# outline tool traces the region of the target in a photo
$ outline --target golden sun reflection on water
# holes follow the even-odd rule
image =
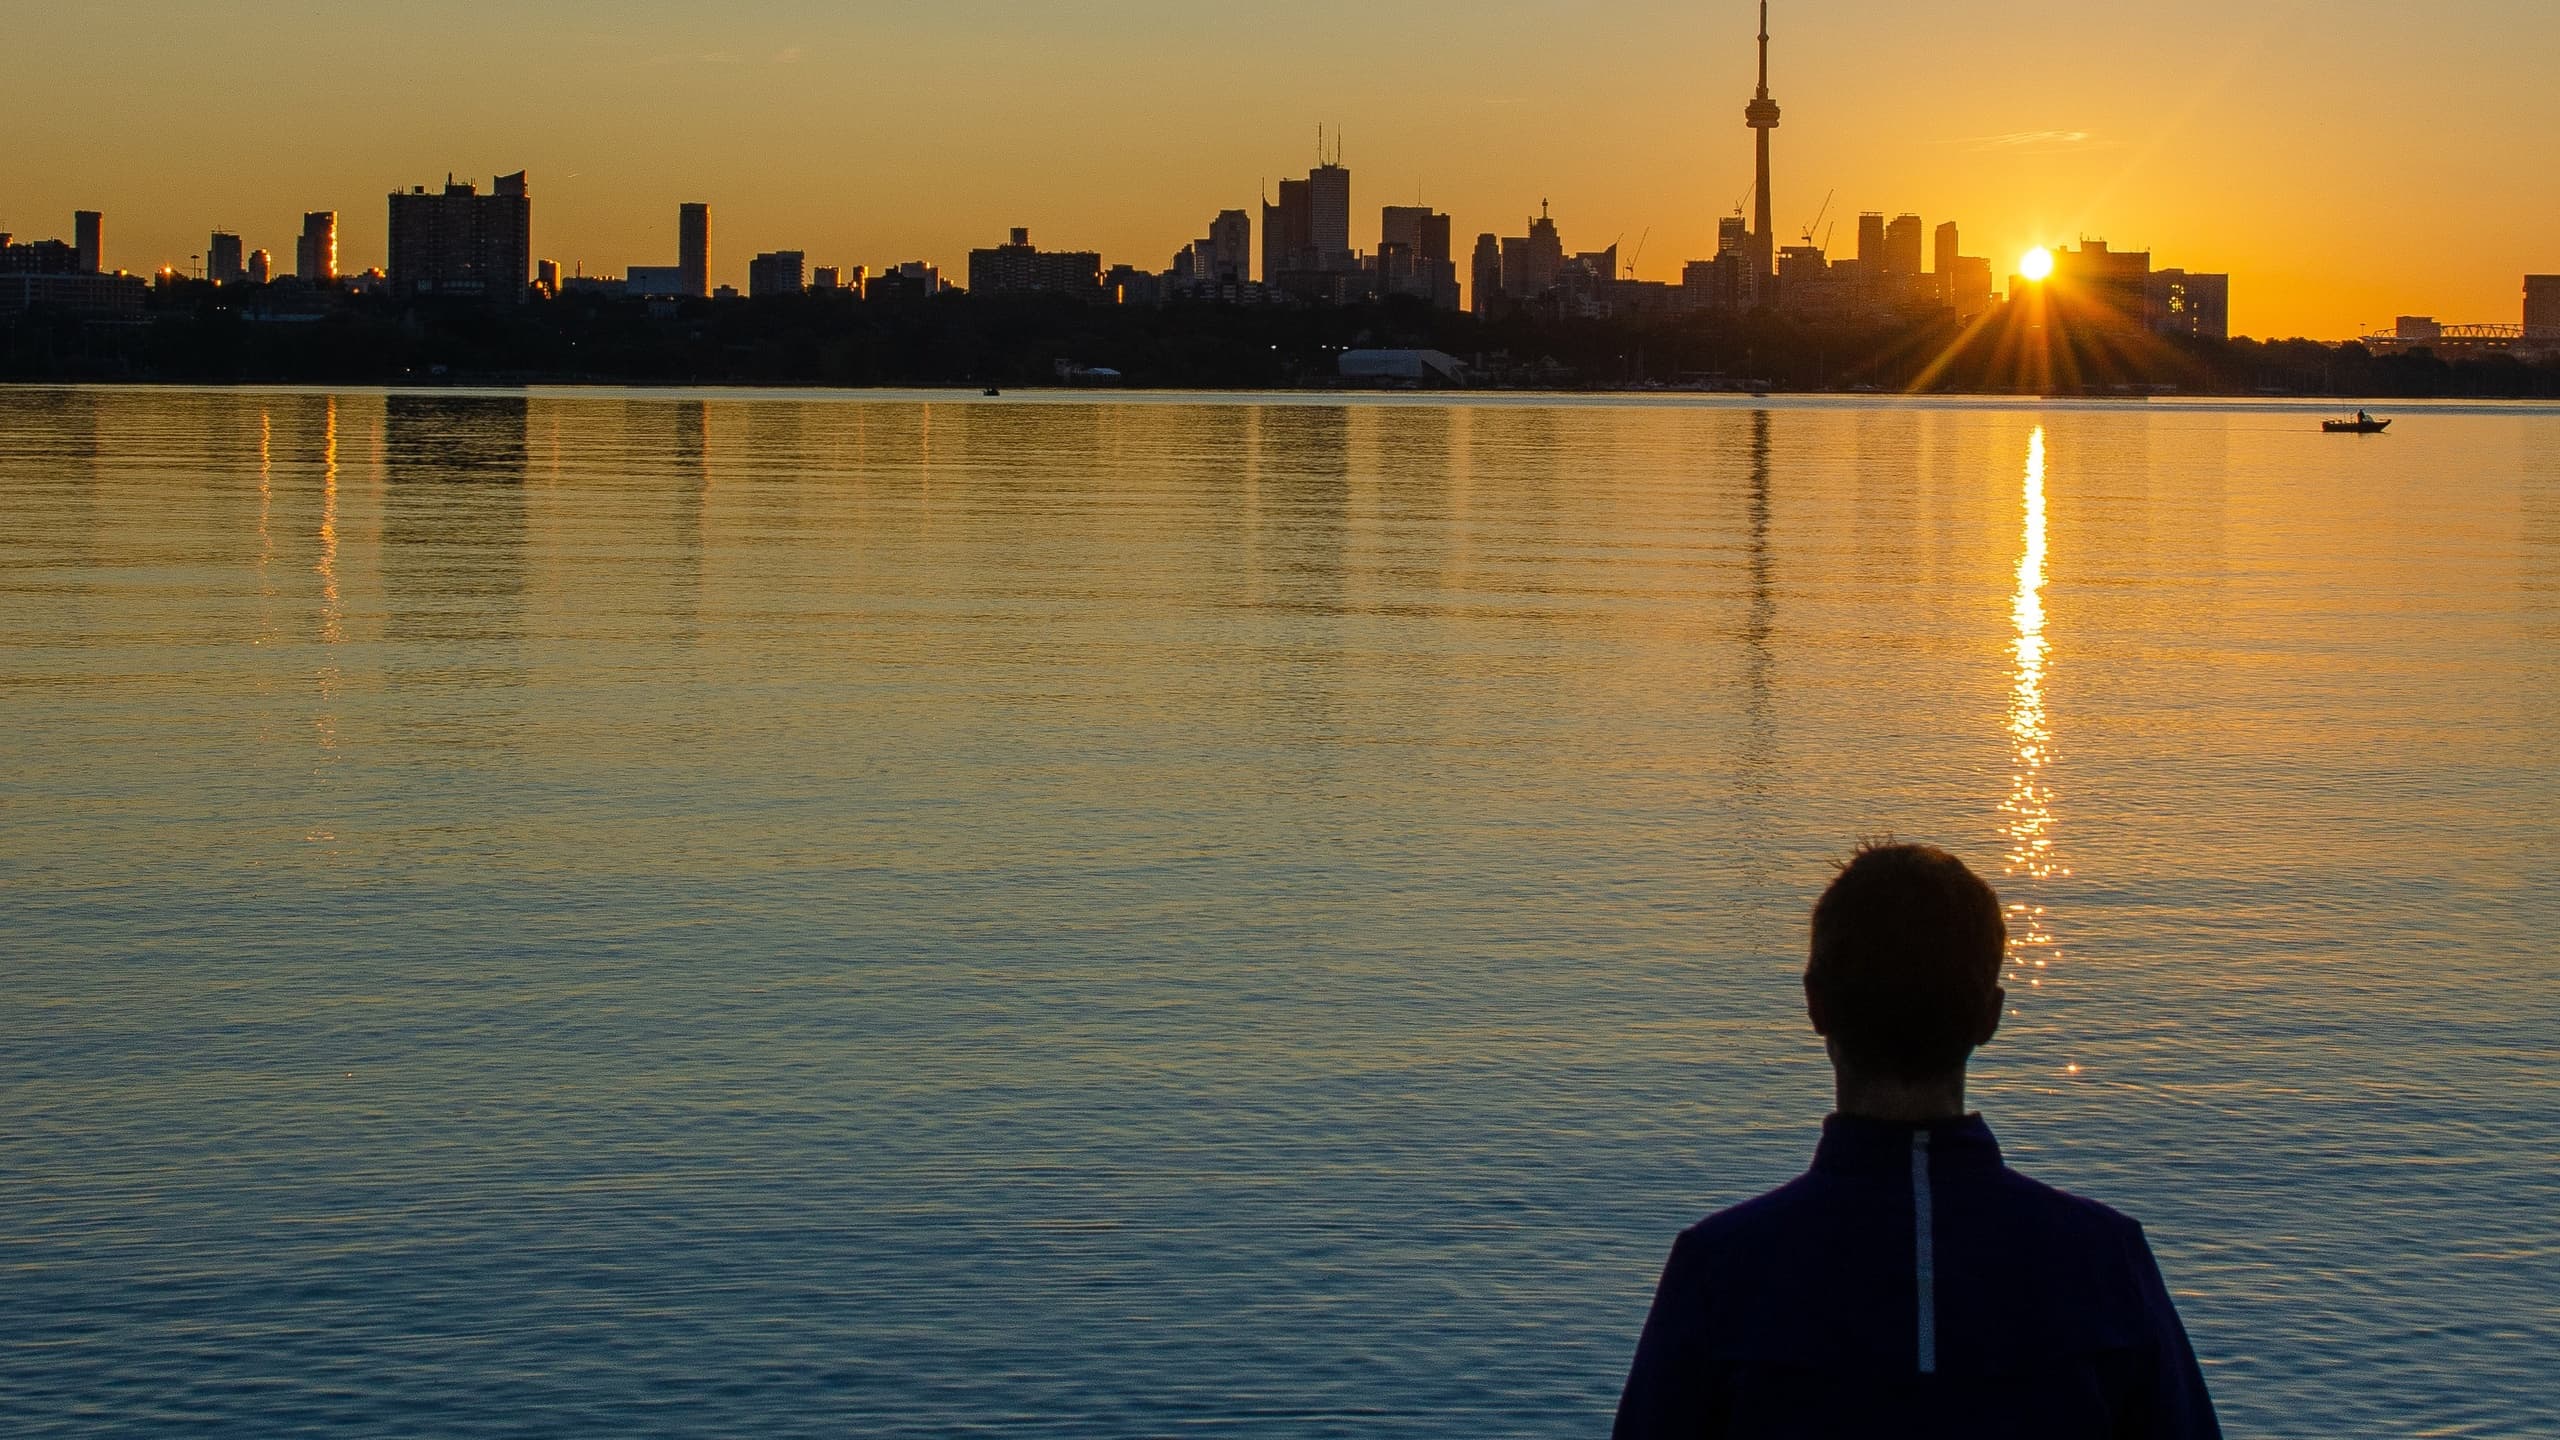
[[[2070,874],[2060,862],[2054,839],[2053,795],[2044,773],[2052,755],[2052,733],[2046,706],[2045,685],[2050,652],[2043,595],[2047,578],[2046,436],[2041,426],[2031,432],[2023,484],[2022,546],[2012,607],[2014,678],[2006,722],[2013,745],[2012,789],[2001,807],[2006,838],[2005,875],[2039,881]],[[2059,957],[2043,904],[2012,897],[2009,904],[2014,964],[2029,971],[2029,985],[2040,985],[2040,973]]]
[[[339,573],[339,420],[337,396],[329,396],[323,422],[321,512],[317,535],[318,553],[313,572],[319,577],[318,635],[322,645],[335,647],[345,641],[343,601]],[[339,753],[338,699],[343,677],[332,651],[324,651],[325,659],[314,676],[318,708],[312,722],[324,763],[334,763]],[[305,838],[312,843],[335,842],[336,832],[323,827],[313,829]]]

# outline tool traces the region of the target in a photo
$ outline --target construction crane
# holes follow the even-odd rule
[[[1822,223],[1836,194],[1836,187],[1826,195],[1825,200],[1815,219],[1804,228],[1802,239],[1804,244],[1809,246],[1814,244],[1814,232]],[[1827,233],[1822,248],[1827,255],[1828,240]]]
[[[1636,276],[1636,268],[1650,236],[1650,227],[1648,227],[1641,236],[1633,256],[1625,265],[1626,278],[1633,280]]]

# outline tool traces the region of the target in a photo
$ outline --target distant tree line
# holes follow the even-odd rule
[[[1341,352],[1355,348],[1437,349],[1459,358],[1482,385],[1601,389],[1665,385],[1804,391],[2560,398],[2560,361],[2374,354],[2359,344],[2165,339],[2136,330],[2003,313],[1966,322],[1944,311],[1881,321],[1815,321],[1785,315],[1693,313],[1597,320],[1525,313],[1487,321],[1402,298],[1359,306],[1097,305],[1062,298],[945,296],[863,302],[847,291],[675,304],[581,294],[517,306],[412,301],[389,295],[338,296],[302,312],[234,286],[183,285],[159,297],[141,322],[109,322],[37,313],[0,318],[0,381],[707,384],[934,387],[1043,385],[1093,370],[1115,371],[1125,385],[1182,389],[1333,386]]]

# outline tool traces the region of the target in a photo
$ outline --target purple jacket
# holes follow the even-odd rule
[[[2018,1437],[2216,1437],[2220,1432],[2198,1365],[2139,1225],[2105,1207],[2041,1185],[2009,1169],[1979,1116],[1921,1127],[1833,1115],[1826,1123],[1810,1172],[1784,1187],[1700,1222],[1676,1241],[1647,1321],[1616,1418],[1615,1440],[1769,1436]]]

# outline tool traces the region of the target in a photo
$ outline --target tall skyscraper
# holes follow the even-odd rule
[[[272,277],[272,257],[266,249],[259,249],[250,253],[247,260],[245,273],[248,283],[262,286],[270,283]]]
[[[246,279],[244,250],[239,236],[226,232],[216,231],[210,235],[205,260],[206,278],[218,284],[240,284]]]
[[[1250,279],[1252,263],[1251,246],[1252,220],[1245,210],[1222,210],[1213,222],[1206,238],[1207,250],[1200,258],[1206,270],[1201,279],[1212,282],[1241,282]]]
[[[1518,302],[1536,301],[1554,287],[1563,269],[1564,255],[1559,229],[1542,202],[1542,214],[1529,223],[1527,236],[1502,238],[1501,247],[1503,288],[1507,296]]]
[[[1311,261],[1314,253],[1314,229],[1312,191],[1308,180],[1280,180],[1277,204],[1266,199],[1263,206],[1263,283],[1274,284],[1283,273],[1315,268]]]
[[[1444,309],[1458,309],[1459,298],[1457,274],[1452,251],[1452,218],[1423,206],[1389,206],[1382,209],[1380,250],[1382,255],[1391,247],[1399,247],[1411,270],[1398,289],[1425,299]]]
[[[1934,271],[1941,276],[1952,273],[1961,254],[1958,224],[1952,220],[1939,225],[1934,233]]]
[[[94,274],[103,272],[102,231],[102,213],[97,211],[75,211],[75,247],[80,273]]]
[[[1491,232],[1480,234],[1473,251],[1471,267],[1471,309],[1479,318],[1495,315],[1498,302],[1505,292],[1502,275],[1501,244],[1498,236]]]
[[[337,215],[334,211],[306,212],[301,234],[297,241],[295,274],[304,282],[315,285],[333,285],[338,277]]]
[[[2539,338],[2560,339],[2560,275],[2527,275],[2524,281],[2524,310],[2523,323],[2529,335]]]
[[[1311,239],[1316,269],[1331,271],[1352,268],[1351,225],[1351,174],[1340,163],[1328,163],[1317,166],[1309,175]]]
[[[679,267],[684,294],[690,298],[705,298],[709,296],[710,254],[710,226],[707,203],[694,202],[681,204],[679,215]]]
[[[1879,297],[1892,304],[1908,303],[1920,297],[1923,289],[1923,222],[1919,216],[1906,213],[1896,217],[1887,227],[1884,246],[1885,273]]]
[[[489,299],[514,305],[528,298],[531,266],[529,189],[525,172],[496,177],[491,195],[478,195],[475,185],[449,180],[440,194],[421,186],[389,196],[389,284],[410,293]]]
[[[1883,275],[1886,268],[1886,218],[1881,212],[1862,212],[1858,218],[1858,261],[1870,277]]]
[[[1775,241],[1773,224],[1771,143],[1770,132],[1780,125],[1780,106],[1769,96],[1768,77],[1769,30],[1767,0],[1762,0],[1760,11],[1759,58],[1759,83],[1755,98],[1746,108],[1746,125],[1756,132],[1755,222],[1750,259],[1754,287],[1765,300],[1775,298]]]

